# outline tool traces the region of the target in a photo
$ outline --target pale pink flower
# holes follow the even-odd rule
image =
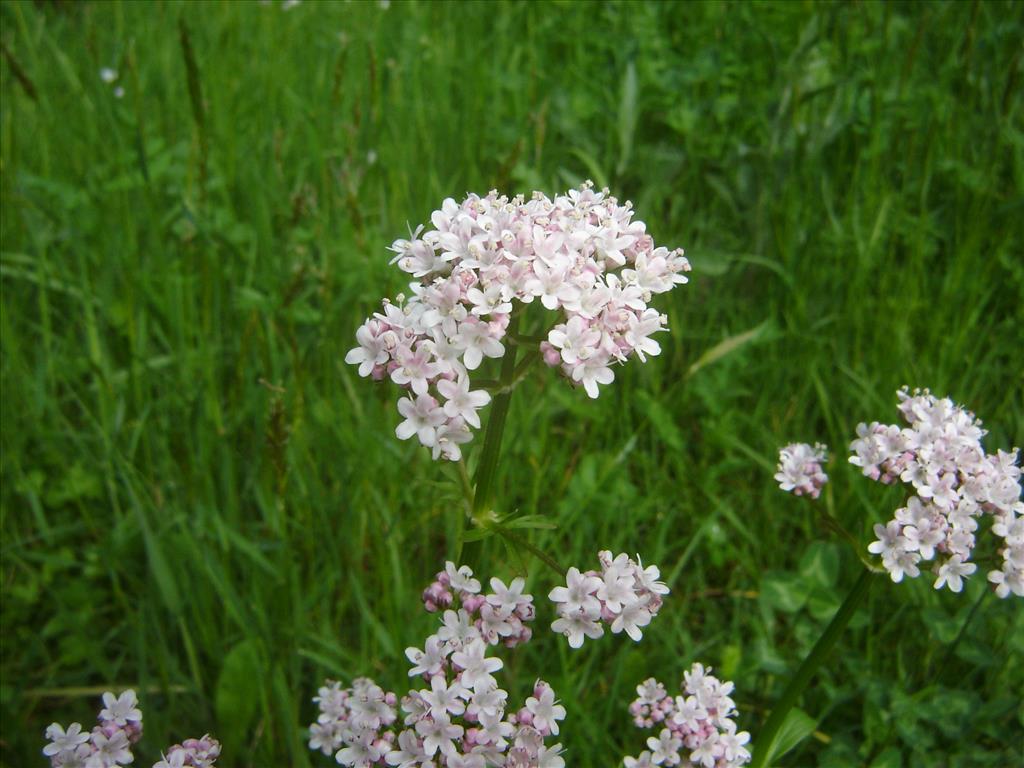
[[[989,571],[988,578],[1000,597],[1024,593],[1012,587],[1017,581],[1016,548],[1007,523],[1022,508],[1018,450],[987,455],[980,442],[986,433],[974,415],[948,398],[937,398],[925,390],[902,389],[898,393],[898,408],[908,425],[859,424],[856,440],[852,441],[850,462],[860,467],[864,475],[887,483],[906,482],[913,493],[885,526],[873,526],[878,540],[869,545],[868,551],[882,556],[882,564],[895,582],[919,576],[921,562],[934,562],[935,588],[961,592],[964,579],[977,570],[969,561],[976,543],[981,520],[992,517],[991,534],[1003,541],[997,546],[1003,558],[1004,569]]]
[[[468,379],[490,358],[501,358],[506,352],[508,327],[517,306],[538,299],[545,309],[560,313],[540,345],[543,361],[583,388],[591,398],[614,379],[614,367],[635,356],[642,361],[660,352],[660,344],[651,336],[665,328],[665,318],[647,304],[652,297],[685,282],[690,266],[681,251],[656,247],[643,222],[634,220],[631,203],[621,204],[605,190],[595,191],[588,185],[551,199],[537,192],[531,198],[469,195],[461,204],[448,197],[430,217],[432,229],[419,228],[392,244],[393,263],[417,280],[409,286],[411,296],[389,301],[357,330],[358,347],[349,351],[344,360],[359,367],[359,375],[379,380],[389,378],[419,396],[444,396],[445,381]],[[450,421],[445,430],[423,431],[421,442],[431,449],[435,459],[460,460],[461,448],[481,423],[475,411],[485,403],[472,402],[445,408]],[[483,392],[466,383],[465,393]]]

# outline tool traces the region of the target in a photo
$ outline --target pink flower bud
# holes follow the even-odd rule
[[[540,345],[541,354],[546,365],[553,367],[558,366],[561,362],[561,356],[560,351],[548,342],[543,340]]]

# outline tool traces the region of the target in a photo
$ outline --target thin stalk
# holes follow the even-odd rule
[[[488,421],[479,465],[476,472],[472,509],[473,518],[477,518],[488,509],[493,492],[493,484],[506,418],[510,404],[511,390],[510,386],[514,379],[516,368],[517,349],[509,344],[502,361],[498,393],[494,396]],[[519,325],[514,318],[513,324]],[[514,333],[514,329],[509,330]]]
[[[462,489],[464,502],[465,502],[467,516],[472,512],[473,492],[472,482],[469,476],[464,457],[458,461],[458,471],[460,483]]]
[[[929,667],[929,674],[932,685],[937,680],[938,676],[951,660],[956,650],[984,601],[990,593],[990,589],[984,589],[976,600],[957,635],[944,654],[941,661],[935,669],[934,675]]]
[[[824,526],[831,531],[836,533],[850,545],[852,551],[866,568],[873,573],[885,573],[884,569],[874,564],[864,553],[864,549],[860,541],[842,526],[836,514],[832,484],[826,484],[824,497],[825,503],[823,511],[818,507]]]
[[[457,563],[461,563],[462,550],[464,545],[465,525],[467,516],[460,511],[456,516],[455,527],[455,548],[453,562]]]
[[[459,480],[462,489],[465,508],[460,510],[456,517],[456,525],[455,548],[453,562],[460,563],[464,544],[465,524],[472,511],[473,495],[473,489],[464,458],[460,458],[458,465]]]
[[[856,609],[867,593],[876,575],[865,568],[833,618],[808,655],[789,682],[782,695],[761,730],[752,749],[752,757],[751,768],[765,768],[769,749],[787,716],[801,694],[826,658],[852,617]]]
[[[538,547],[529,542],[524,536],[521,536],[509,529],[500,527],[495,529],[498,535],[506,539],[514,544],[527,550],[535,557],[554,571],[560,577],[564,577],[566,572],[555,560],[545,553]]]
[[[519,346],[537,346],[548,339],[546,336],[539,336],[516,333],[509,336],[510,340],[515,344]]]

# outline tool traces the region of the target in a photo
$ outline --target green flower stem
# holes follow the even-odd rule
[[[493,492],[493,482],[499,455],[501,442],[511,397],[511,386],[515,378],[516,368],[517,348],[508,344],[502,362],[498,392],[493,398],[490,415],[488,421],[479,465],[476,472],[473,500],[471,513],[474,519],[479,519],[481,515],[490,511]],[[513,318],[512,325],[518,325],[518,318]],[[509,332],[514,333],[515,329],[510,327]]]
[[[518,534],[507,528],[496,528],[498,535],[510,542],[514,545],[525,549],[544,564],[553,570],[560,578],[564,578],[566,571],[555,560],[545,553],[538,547],[529,542],[525,537]]]
[[[967,616],[956,637],[947,649],[938,665],[934,669],[934,674],[931,673],[931,667],[929,667],[929,675],[933,685],[937,680],[938,676],[951,660],[956,650],[985,600],[992,591],[986,587],[980,594]]]
[[[519,346],[523,346],[534,347],[547,340],[547,336],[539,336],[517,333],[508,335],[512,342]]]
[[[780,728],[799,697],[826,658],[867,593],[876,575],[865,569],[860,576],[810,653],[790,680],[782,695],[758,735],[752,750],[751,768],[765,768],[769,750]]]

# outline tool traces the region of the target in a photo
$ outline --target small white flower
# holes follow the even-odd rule
[[[78,746],[90,741],[90,733],[82,733],[82,726],[77,722],[71,724],[66,730],[58,723],[51,724],[46,730],[46,738],[53,742],[44,746],[43,755],[50,756],[61,755],[74,752]]]
[[[960,555],[955,555],[938,568],[938,577],[934,585],[934,589],[940,589],[946,584],[952,592],[959,593],[962,589],[962,577],[967,576],[975,572],[977,566],[973,563],[964,563]]]
[[[420,690],[420,695],[430,708],[430,713],[432,717],[452,715],[460,715],[464,712],[466,707],[463,699],[469,697],[470,693],[460,682],[456,681],[449,686],[442,675],[431,678],[431,690]]]
[[[477,411],[491,401],[490,395],[485,390],[469,391],[470,383],[468,376],[460,376],[457,381],[439,380],[437,384],[438,391],[446,400],[444,407],[445,414],[450,417],[461,417],[468,424],[476,428],[480,428],[481,424]]]
[[[406,648],[405,655],[413,665],[409,672],[409,676],[424,675],[435,675],[439,673],[447,657],[447,654],[438,635],[432,635],[427,639],[424,651],[414,647]]]
[[[628,636],[635,641],[639,641],[642,637],[641,627],[647,626],[652,621],[652,614],[645,605],[637,601],[623,606],[621,613],[614,620],[611,627],[613,634],[625,631]]]
[[[435,443],[437,428],[445,422],[445,415],[435,399],[427,394],[421,394],[414,399],[406,397],[399,400],[398,410],[405,419],[396,429],[396,434],[400,439],[405,440],[416,435],[422,444],[429,447]]]
[[[577,649],[581,647],[586,636],[592,639],[600,638],[604,633],[603,626],[580,609],[574,612],[565,613],[551,625],[553,631],[562,634],[568,638],[570,647]]]
[[[100,719],[111,721],[120,726],[125,726],[128,722],[139,723],[142,719],[142,712],[138,708],[138,701],[134,690],[126,690],[117,697],[111,692],[104,693],[102,697],[104,707],[99,714]]]
[[[526,701],[526,708],[533,716],[533,726],[541,730],[548,730],[555,735],[559,734],[558,721],[566,718],[566,709],[556,702],[554,691],[548,686],[544,686],[539,698],[531,696]]]
[[[662,730],[657,738],[653,737],[648,738],[647,745],[652,751],[651,760],[655,765],[675,765],[680,762],[679,750],[682,746],[682,740],[674,736],[668,728]]]
[[[596,616],[600,609],[600,603],[596,594],[602,583],[598,577],[591,575],[583,575],[576,567],[570,567],[567,573],[567,586],[553,588],[549,594],[549,599],[554,602],[563,604],[559,609],[568,613],[580,611],[590,616]]]
[[[492,673],[502,669],[503,663],[500,659],[486,657],[486,645],[483,640],[474,640],[462,651],[455,652],[452,656],[452,660],[462,671],[462,684],[468,688],[475,690],[494,686],[495,682]]]
[[[468,566],[464,565],[457,568],[450,560],[445,564],[445,569],[452,589],[471,594],[478,594],[482,588],[479,580],[473,578],[473,572]]]
[[[97,729],[91,735],[92,744],[96,751],[90,759],[87,764],[94,762],[107,768],[111,766],[131,763],[134,758],[130,750],[130,745],[125,731],[117,731],[108,737],[101,731]]]

